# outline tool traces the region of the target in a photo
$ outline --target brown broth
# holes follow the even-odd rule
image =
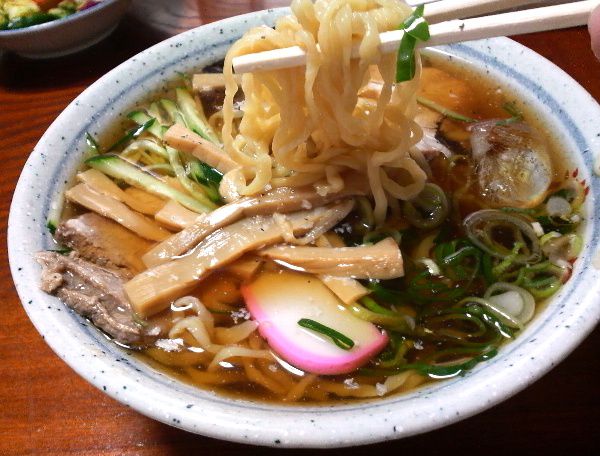
[[[558,140],[555,135],[548,127],[538,112],[529,105],[524,103],[505,86],[482,72],[473,68],[468,64],[456,59],[449,60],[436,54],[423,52],[423,63],[425,67],[430,66],[441,70],[453,76],[466,82],[474,92],[477,104],[474,117],[484,119],[502,119],[511,117],[502,107],[506,103],[513,103],[523,115],[526,122],[540,132],[547,141],[548,148],[554,168],[555,181],[562,182],[566,172],[572,171],[575,166],[569,156],[564,152],[565,148]]]

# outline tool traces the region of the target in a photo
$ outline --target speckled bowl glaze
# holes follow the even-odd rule
[[[152,418],[189,431],[221,439],[255,444],[288,447],[340,447],[400,438],[438,428],[482,411],[520,391],[545,373],[570,353],[595,326],[600,316],[600,271],[591,264],[599,245],[600,181],[591,172],[595,152],[600,152],[600,107],[578,84],[554,65],[515,42],[502,38],[439,48],[436,52],[443,58],[455,59],[491,75],[537,111],[560,142],[592,188],[586,202],[585,249],[575,266],[572,278],[515,341],[503,347],[497,357],[478,366],[466,376],[432,384],[410,394],[369,401],[320,406],[283,406],[227,398],[186,385],[151,368],[108,340],[90,324],[70,311],[57,299],[38,290],[40,269],[33,259],[34,252],[52,247],[53,241],[44,226],[51,199],[61,191],[84,155],[84,131],[100,134],[120,119],[137,101],[181,72],[199,69],[222,58],[230,44],[252,25],[271,24],[285,9],[240,16],[198,28],[165,41],[128,60],[92,85],[65,109],[44,135],[27,161],[15,192],[9,219],[8,242],[12,274],[23,305],[31,320],[53,350],[80,375],[110,396]]]
[[[20,29],[0,31],[0,49],[9,50],[30,58],[54,58],[74,53],[87,48],[100,41],[111,33],[116,27],[130,4],[130,0],[104,0],[98,5],[66,17],[49,22]]]

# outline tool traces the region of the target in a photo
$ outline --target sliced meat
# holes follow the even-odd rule
[[[397,243],[391,238],[387,238],[373,245],[354,247],[316,247],[294,246],[276,246],[259,251],[258,254],[283,264],[293,266],[295,270],[300,269],[307,272],[340,277],[351,277],[359,279],[380,279],[385,280],[400,277],[404,275],[402,256]]]
[[[447,157],[451,156],[452,152],[443,144],[437,139],[439,126],[444,118],[441,114],[420,105],[417,108],[417,113],[415,117],[415,122],[422,128],[423,136],[419,142],[414,147],[422,153],[428,160],[439,153],[441,153]]]
[[[220,207],[181,231],[155,246],[143,258],[144,264],[149,267],[155,266],[166,262],[175,257],[185,253],[215,231],[239,220],[244,217],[249,217],[257,215],[268,215],[276,213],[288,213],[304,209],[321,206],[345,197],[365,194],[366,189],[360,184],[361,180],[348,179],[344,190],[339,193],[321,196],[311,187],[296,188],[286,187],[277,188],[263,195],[255,197],[247,197]]]
[[[221,70],[219,73],[206,73],[194,74],[192,80],[192,86],[194,91],[199,97],[202,103],[206,116],[209,117],[222,109],[225,96],[225,79]],[[243,92],[239,89],[234,98],[234,104],[239,104],[243,99]],[[234,74],[237,83],[241,86],[241,76]]]
[[[109,270],[73,256],[64,256],[54,252],[40,252],[36,255],[36,259],[42,266],[41,289],[50,294],[54,294],[76,312],[83,316],[88,318],[98,327],[114,338],[118,342],[128,345],[143,345],[151,342],[159,334],[157,328],[153,330],[145,327],[135,321],[134,314],[128,300],[123,291],[123,280],[118,274]]]
[[[74,250],[83,258],[103,267],[116,270],[121,276],[128,278],[146,268],[140,258],[153,244],[121,226],[113,221],[93,213],[87,213],[78,217],[67,220],[61,223],[56,230],[55,237],[58,242]]]

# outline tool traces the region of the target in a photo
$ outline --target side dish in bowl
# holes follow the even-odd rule
[[[1,0],[0,5],[0,49],[12,51],[30,58],[50,58],[64,56],[90,47],[109,35],[116,27],[128,8],[130,0],[71,1],[39,0]]]
[[[64,18],[76,13],[96,6],[100,2],[91,0],[77,0],[73,1],[65,0],[61,1],[45,0],[2,0],[0,3],[0,30],[14,30],[44,23]]]
[[[41,287],[96,326],[85,331],[82,351],[94,358],[88,366],[67,357],[86,378],[144,413],[183,428],[233,440],[301,446],[348,445],[425,431],[482,409],[524,387],[569,351],[598,320],[597,303],[574,298],[578,284],[599,274],[589,266],[597,241],[592,215],[597,212],[588,158],[577,149],[594,139],[572,126],[575,109],[559,115],[531,76],[513,72],[504,64],[511,50],[496,51],[495,60],[487,60],[477,44],[455,46],[402,58],[378,53],[378,33],[420,19],[401,2],[297,2],[292,3],[293,15],[280,17],[275,27],[254,27],[231,45],[249,27],[272,22],[281,13],[268,12],[225,22],[176,37],[132,59],[89,89],[52,127],[56,132],[83,105],[97,113],[62,135],[79,153],[68,150],[66,167],[55,174],[54,194],[42,212],[52,236],[26,245],[28,269],[39,275],[32,258],[42,265]],[[307,51],[307,67],[233,75],[231,62],[235,56],[300,43]],[[71,322],[65,336],[51,329],[47,341],[60,353],[80,328]],[[14,220],[24,221],[25,213],[11,213],[10,238],[12,271],[17,253]],[[559,321],[579,320],[587,313],[577,332],[549,328]],[[576,95],[586,102],[585,117],[599,108],[580,88]],[[106,108],[93,107],[93,95],[109,90]],[[25,305],[37,327],[52,324]],[[201,39],[210,42],[203,55],[189,56]],[[361,57],[351,60],[349,49],[358,41]],[[540,360],[534,367],[523,360],[523,351]],[[191,51],[164,58],[175,49],[188,45]],[[569,317],[558,317],[556,306],[569,307]],[[51,147],[56,139],[50,132],[41,147]],[[375,416],[368,430],[359,415]],[[229,428],[214,428],[225,420],[235,421]],[[492,387],[495,399],[481,398]],[[15,202],[27,184],[20,181]],[[36,299],[54,299],[34,291]]]

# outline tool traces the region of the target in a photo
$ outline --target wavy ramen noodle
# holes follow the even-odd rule
[[[340,192],[344,187],[343,173],[351,171],[368,182],[375,201],[375,218],[380,223],[384,221],[389,198],[407,200],[422,191],[426,175],[411,154],[411,148],[422,138],[421,130],[413,120],[416,108],[416,94],[419,78],[394,86],[396,60],[394,55],[382,55],[379,51],[379,33],[395,29],[410,13],[411,9],[401,2],[393,0],[355,1],[298,0],[292,3],[293,15],[279,19],[274,30],[265,26],[252,29],[231,47],[225,59],[226,94],[223,112],[224,121],[223,140],[226,152],[240,164],[243,171],[233,171],[224,178],[233,180],[240,195],[252,195],[265,190],[270,185],[277,187],[316,184],[321,193]],[[232,73],[232,59],[236,56],[299,44],[307,53],[307,67],[243,74],[241,87],[245,95],[244,114],[236,133],[234,126],[233,100],[238,88]],[[360,89],[367,84],[375,67],[384,82],[380,96],[375,100],[359,97]],[[351,47],[360,42],[360,58],[350,59]]]

